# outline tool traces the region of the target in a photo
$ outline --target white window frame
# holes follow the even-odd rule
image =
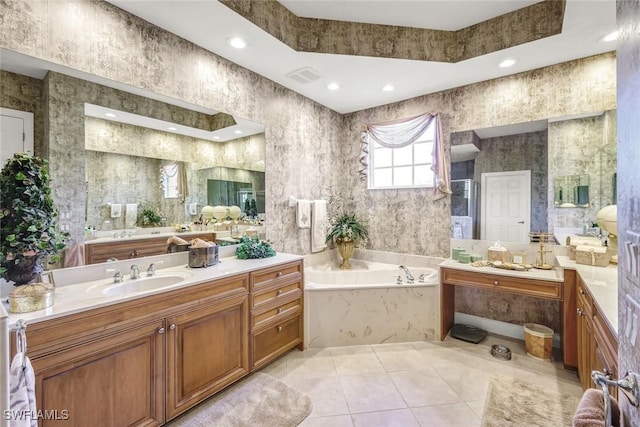
[[[392,182],[393,180],[393,168],[412,166],[412,179],[415,183],[415,172],[413,169],[417,166],[429,166],[430,169],[433,164],[433,145],[435,142],[435,120],[424,133],[415,141],[409,145],[412,149],[412,160],[411,164],[393,166],[393,152],[394,148],[390,148],[392,155],[391,162],[391,166],[385,166],[376,168],[374,151],[385,147],[375,147],[376,142],[370,138],[368,140],[369,151],[368,156],[368,190],[401,189],[434,188],[433,179],[429,184],[411,185],[404,185],[374,186],[374,171],[382,169],[390,169],[392,172]],[[428,162],[415,162],[415,145],[427,142],[431,144],[431,156]]]

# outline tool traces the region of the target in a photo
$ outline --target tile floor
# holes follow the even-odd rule
[[[430,426],[465,427],[480,426],[487,388],[492,375],[508,376],[545,387],[556,392],[583,395],[575,372],[563,369],[561,363],[540,361],[526,355],[523,341],[490,335],[484,342],[476,345],[450,338],[442,342],[436,341],[312,349],[301,352],[296,349],[262,370],[309,394],[313,403],[313,412],[300,426],[307,427],[391,426],[396,427]],[[490,347],[494,344],[504,344],[512,350],[512,359],[508,362],[491,357]]]

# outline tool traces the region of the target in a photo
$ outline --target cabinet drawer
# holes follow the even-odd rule
[[[287,302],[279,306],[252,315],[252,329],[258,329],[263,326],[283,318],[289,317],[293,315],[298,315],[302,309],[302,302],[301,297],[292,301]]]
[[[270,303],[278,304],[278,301],[283,301],[301,293],[301,281],[287,284],[286,285],[274,288],[270,288],[264,291],[258,292],[254,292],[252,295],[252,308],[260,307]]]
[[[251,274],[251,290],[265,287],[276,286],[281,283],[285,283],[291,281],[302,281],[302,262],[298,260],[298,262],[286,264],[267,269],[262,270],[259,272]]]
[[[253,360],[252,367],[257,367],[264,364],[273,359],[302,342],[302,316],[297,316],[283,321],[252,335]]]
[[[491,289],[500,291],[532,296],[549,299],[562,300],[562,282],[557,282],[508,276],[470,272],[459,270],[441,269],[443,284],[450,284],[458,286],[465,286],[484,289]]]

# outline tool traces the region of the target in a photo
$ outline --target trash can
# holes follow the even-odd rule
[[[551,360],[553,339],[554,330],[550,328],[542,325],[532,323],[528,323],[524,325],[525,345],[527,354],[535,358],[542,360]]]

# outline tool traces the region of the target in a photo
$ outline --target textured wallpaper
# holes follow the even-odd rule
[[[617,17],[620,34],[617,42],[618,56],[618,135],[618,161],[617,165],[618,175],[618,238],[619,246],[627,242],[640,245],[640,175],[637,170],[640,163],[640,153],[638,142],[640,138],[639,120],[640,116],[640,80],[637,73],[640,68],[640,2],[619,0],[617,4]],[[638,342],[633,342],[629,333],[622,332],[632,329],[629,322],[634,316],[640,316],[640,276],[630,273],[634,260],[627,256],[624,251],[619,251],[618,320],[619,341],[618,354],[619,363],[618,372],[623,374],[630,370],[637,373],[640,369],[640,352]],[[621,398],[626,427],[640,425],[640,410],[628,404],[625,398]]]

